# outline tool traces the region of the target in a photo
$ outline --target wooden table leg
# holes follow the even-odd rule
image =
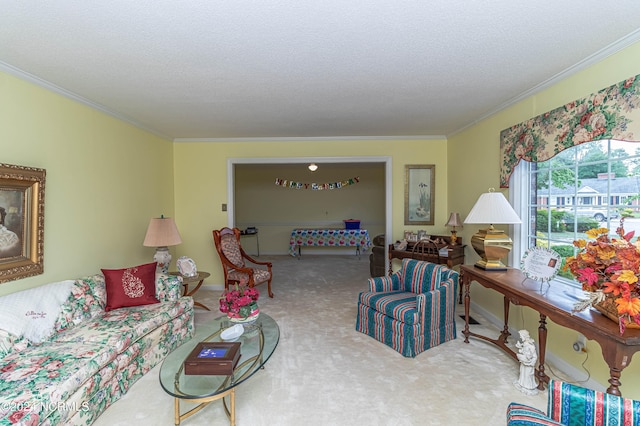
[[[465,338],[464,342],[469,343],[470,330],[469,329],[469,322],[470,300],[470,280],[465,279],[463,275],[462,280],[465,292],[464,300],[465,320],[465,326],[463,332]]]
[[[607,388],[606,392],[613,395],[622,396],[619,388],[621,385],[620,379],[622,370],[627,367],[634,354],[633,349],[627,346],[619,344],[615,344],[613,345],[601,345],[603,356],[609,367],[610,371],[610,377],[608,383],[611,385]]]
[[[189,288],[188,290],[189,285],[187,282],[183,282],[184,290],[183,296],[189,296],[193,297],[193,296],[199,289],[202,285],[204,281],[204,277],[203,279],[199,281],[195,288],[191,291],[189,293]],[[209,308],[203,304],[197,301],[196,302],[194,297],[194,305],[210,311],[210,308]]]
[[[536,369],[536,374],[538,381],[538,390],[544,390],[546,385],[549,381],[549,376],[546,375],[545,371],[546,343],[547,336],[546,321],[546,315],[540,314],[539,326],[538,330],[539,346],[539,357],[538,359],[539,363],[537,371]]]
[[[607,393],[619,396],[621,396],[619,389],[620,384],[621,385],[620,379],[621,371],[612,367],[610,370],[610,378],[608,381],[610,384],[606,391]]]
[[[510,305],[509,299],[505,296],[503,299],[503,310],[504,322],[503,329],[501,333],[502,340],[505,344],[508,343],[507,339],[511,334],[509,331],[509,327],[508,325]]]

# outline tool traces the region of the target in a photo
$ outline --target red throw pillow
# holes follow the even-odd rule
[[[157,262],[146,264],[124,269],[113,270],[101,269],[105,277],[106,295],[106,302],[105,311],[109,311],[117,308],[159,303],[159,301],[155,296],[155,277]]]

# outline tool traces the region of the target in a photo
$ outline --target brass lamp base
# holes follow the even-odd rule
[[[471,243],[474,249],[481,258],[476,262],[475,266],[485,270],[494,271],[504,271],[508,268],[502,263],[501,259],[507,256],[512,248],[512,240],[504,231],[495,229],[492,224],[488,229],[480,230],[471,238]]]

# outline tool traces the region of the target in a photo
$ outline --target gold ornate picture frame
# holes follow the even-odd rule
[[[405,225],[434,225],[434,218],[435,212],[434,208],[435,194],[435,165],[405,165]]]
[[[44,200],[46,171],[43,169],[5,164],[0,164],[0,283],[10,281],[43,273],[44,235]]]

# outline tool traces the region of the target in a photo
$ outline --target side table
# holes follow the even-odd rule
[[[210,276],[209,272],[202,271],[198,271],[197,275],[191,277],[183,276],[178,271],[174,271],[169,273],[170,275],[177,276],[181,277],[183,282],[184,289],[183,296],[193,296],[199,289],[202,285],[204,280]],[[194,300],[194,305],[210,311],[210,308],[199,302]],[[196,283],[198,284],[189,292],[189,284]]]

